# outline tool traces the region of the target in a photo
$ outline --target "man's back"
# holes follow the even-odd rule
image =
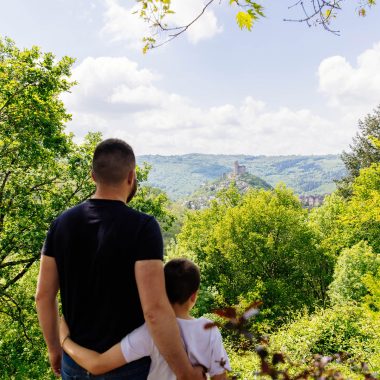
[[[72,337],[83,346],[103,352],[144,322],[134,274],[134,265],[137,260],[156,259],[162,260],[162,240],[158,225],[154,218],[129,208],[119,200],[91,199],[63,213],[52,225],[44,245],[43,254],[55,257],[58,269],[63,313],[70,328]]]

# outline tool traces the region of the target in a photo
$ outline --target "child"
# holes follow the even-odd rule
[[[184,344],[190,360],[193,365],[200,365],[207,369],[208,374],[212,380],[221,380],[226,379],[226,369],[230,370],[228,357],[224,348],[219,330],[215,327],[208,329],[203,328],[210,321],[202,317],[197,319],[192,318],[189,313],[196,301],[200,283],[200,276],[198,266],[186,259],[175,259],[168,262],[164,267],[166,291],[177,318]],[[107,351],[101,354],[78,345],[69,338],[69,333],[66,323],[62,319],[61,326],[61,336],[62,348],[80,365],[92,374],[96,375],[104,373],[130,362],[146,356],[151,356],[151,364],[148,380],[175,380],[175,376],[168,365],[160,354],[153,341],[145,324],[135,330]]]

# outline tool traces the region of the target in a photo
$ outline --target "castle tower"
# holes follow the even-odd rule
[[[235,161],[234,164],[234,175],[237,176],[241,175],[246,173],[246,166],[242,165],[239,165],[238,161]]]
[[[239,165],[238,161],[235,161],[234,164],[234,174],[236,177],[239,173]]]

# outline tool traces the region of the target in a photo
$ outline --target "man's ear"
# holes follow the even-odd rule
[[[94,182],[96,182],[96,178],[95,174],[93,170],[91,170],[91,178],[92,178]]]

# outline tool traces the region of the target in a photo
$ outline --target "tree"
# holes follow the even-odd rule
[[[327,287],[332,274],[333,262],[330,257],[317,248],[316,237],[307,222],[307,211],[302,208],[299,201],[289,189],[279,187],[273,190],[251,190],[246,195],[233,198],[229,204],[224,200],[214,202],[209,209],[189,213],[178,239],[177,253],[192,257],[200,265],[203,284],[215,296],[216,306],[234,305],[241,300],[261,299],[265,301],[262,315],[267,317],[270,323],[278,322],[290,312],[306,306],[313,307],[315,303],[323,303],[326,298]],[[229,199],[235,195],[231,191]]]
[[[13,284],[21,278],[38,258],[41,245],[50,222],[61,211],[87,198],[95,190],[90,175],[91,162],[93,149],[101,139],[101,134],[89,134],[81,145],[73,143],[72,136],[65,133],[65,122],[70,119],[59,96],[63,92],[68,91],[74,83],[68,80],[73,59],[65,57],[56,63],[52,53],[43,53],[36,47],[20,51],[10,39],[0,40],[0,273],[2,280],[0,284],[0,297]],[[169,199],[163,194],[159,194],[149,187],[142,187],[134,201],[135,208],[151,213],[169,225],[173,218],[164,210]],[[137,169],[138,182],[146,182],[150,167],[146,166]]]
[[[322,205],[319,207],[312,209],[309,216],[309,225],[317,236],[317,239],[320,249],[331,257],[334,261],[341,251],[346,245],[346,239],[343,238],[344,230],[340,220],[346,209],[346,200],[335,192],[325,198]]]
[[[10,39],[0,40],[0,208],[0,275],[2,279],[0,287],[0,296],[4,296],[7,289],[24,275],[38,257],[41,243],[48,223],[64,201],[65,196],[71,196],[65,192],[73,180],[68,183],[64,182],[61,173],[64,165],[80,177],[74,157],[79,151],[69,156],[73,148],[70,137],[64,134],[64,123],[70,118],[58,96],[62,92],[68,91],[73,84],[68,81],[72,59],[65,57],[56,63],[51,53],[42,54],[38,48],[20,51]],[[72,197],[86,191],[82,183],[78,183],[78,188],[72,185]],[[54,186],[60,183],[61,189]]]
[[[38,335],[38,324],[34,309],[33,297],[35,289],[36,264],[39,259],[41,247],[50,224],[56,216],[64,210],[88,198],[94,192],[94,185],[90,175],[92,155],[95,147],[101,139],[101,135],[97,133],[89,133],[81,144],[76,144],[73,140],[73,136],[65,133],[65,124],[70,118],[59,96],[70,89],[74,82],[69,81],[71,66],[75,60],[65,57],[57,61],[52,53],[42,53],[38,47],[21,50],[9,39],[0,39],[0,324],[1,328],[0,355],[0,367],[9,369],[10,376],[22,368],[21,361],[35,356],[26,354],[44,351],[44,346]],[[170,226],[173,217],[167,212],[168,197],[144,185],[149,172],[149,167],[144,166],[137,169],[137,177],[139,182],[143,183],[134,201],[134,206],[157,217],[165,225]],[[36,375],[31,378],[43,378]]]
[[[144,53],[151,49],[161,46],[169,42],[184,33],[195,23],[202,17],[206,10],[216,2],[215,0],[206,0],[196,17],[190,20],[187,24],[179,26],[171,22],[170,17],[175,11],[170,0],[136,0],[140,8],[135,12],[149,25],[151,33],[143,39],[144,46],[143,51]],[[332,22],[342,9],[344,0],[323,1],[317,0],[309,0],[306,2],[301,0],[297,0],[289,4],[289,8],[299,7],[303,15],[299,18],[293,19],[283,19],[286,21],[305,22],[309,27],[312,25],[321,25],[325,30],[339,35],[339,31],[335,30],[330,26]],[[244,29],[251,31],[254,23],[259,19],[265,17],[263,5],[253,0],[228,0],[229,6],[237,8],[236,18],[236,22],[240,29]],[[366,10],[376,4],[376,0],[367,0],[363,1],[358,1],[358,13],[361,17],[366,15]]]
[[[366,241],[373,248],[376,253],[380,253],[380,164],[372,164],[369,168],[365,168],[360,171],[360,175],[354,181],[352,187],[352,196],[347,203],[346,209],[340,218],[344,233],[342,237],[346,243],[346,247],[350,247],[362,240]]]
[[[341,156],[346,168],[348,174],[336,183],[341,194],[346,197],[351,195],[352,191],[352,184],[354,180],[360,174],[360,169],[368,167],[373,163],[380,163],[380,144],[375,140],[379,141],[380,137],[380,104],[373,112],[373,114],[368,114],[364,120],[359,120],[359,131],[353,139],[349,152],[344,151]]]
[[[319,243],[322,250],[327,253],[333,258],[338,258],[344,248],[350,248],[361,241],[367,242],[373,249],[376,254],[380,253],[380,172],[380,164],[372,164],[370,167],[361,169],[358,177],[354,179],[351,188],[351,197],[347,199],[342,197],[337,192],[326,198],[322,206],[312,211],[310,217],[310,224],[319,237]]]
[[[352,301],[362,301],[363,297],[368,293],[364,278],[365,274],[375,276],[380,268],[380,256],[373,252],[372,248],[366,243],[362,241],[350,248],[344,249],[338,259],[334,271],[333,280],[329,288],[329,296],[334,304],[343,304]]]

